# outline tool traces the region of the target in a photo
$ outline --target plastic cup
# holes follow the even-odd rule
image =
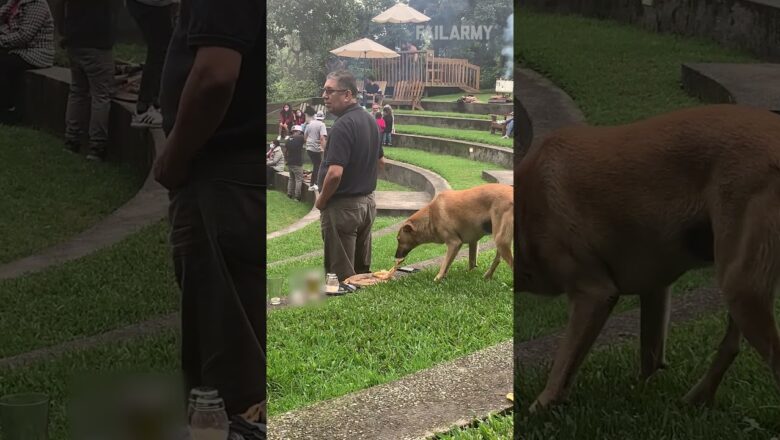
[[[267,279],[267,292],[269,297],[278,297],[282,296],[282,292],[283,288],[284,278],[278,277],[272,277]]]
[[[48,440],[49,399],[47,395],[40,393],[23,393],[3,396],[0,400],[0,437],[4,440]]]

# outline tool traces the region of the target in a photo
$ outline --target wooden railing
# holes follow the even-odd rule
[[[479,90],[480,67],[472,64],[464,59],[459,59],[435,57],[433,51],[409,52],[400,51],[400,57],[387,59],[371,59],[372,72],[376,81],[387,81],[387,86],[393,87],[397,81],[423,81],[425,86],[446,86],[459,87],[475,91]]]

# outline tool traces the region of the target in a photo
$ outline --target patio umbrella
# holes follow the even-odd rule
[[[330,52],[338,56],[354,58],[393,58],[401,56],[398,53],[386,47],[367,38],[363,38],[353,42],[332,50]]]
[[[431,20],[430,18],[411,7],[403,3],[397,3],[397,4],[376,16],[371,20],[377,23],[423,23]]]
[[[341,57],[372,59],[381,58],[392,58],[401,57],[398,53],[374,41],[367,38],[363,38],[353,42],[332,50],[329,52]]]

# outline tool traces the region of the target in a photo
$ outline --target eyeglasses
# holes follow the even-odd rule
[[[328,96],[332,95],[333,93],[340,92],[345,92],[350,90],[348,89],[329,89],[323,88],[319,91],[321,91],[321,94]]]

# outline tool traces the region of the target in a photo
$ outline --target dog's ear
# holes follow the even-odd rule
[[[414,228],[412,224],[411,223],[407,223],[402,226],[402,231],[406,233],[410,233],[414,232]]]

